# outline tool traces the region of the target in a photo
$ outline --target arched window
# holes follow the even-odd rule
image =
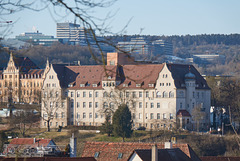
[[[112,102],[110,102],[110,108],[113,109],[114,109],[114,103]]]
[[[114,96],[113,92],[110,92],[110,97],[114,97]]]
[[[169,97],[172,98],[174,97],[174,92],[169,92]]]
[[[161,97],[161,92],[157,91],[156,93],[156,97],[159,98]]]
[[[103,97],[107,97],[107,92],[104,92],[103,95]]]
[[[109,107],[108,106],[107,102],[104,102],[103,107],[105,108]]]
[[[168,96],[168,94],[165,90],[163,93],[163,98],[167,98]]]

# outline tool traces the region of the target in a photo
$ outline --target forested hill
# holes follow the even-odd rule
[[[172,42],[175,47],[183,46],[196,45],[216,44],[233,45],[240,45],[240,34],[231,34],[227,35],[223,34],[203,34],[201,35],[185,35],[177,36],[179,35],[168,36],[144,35],[134,35],[114,36],[109,36],[108,38],[115,42],[115,43],[121,41],[129,41],[132,39],[130,38],[142,37],[147,41],[152,41],[160,39],[164,40],[168,42]]]

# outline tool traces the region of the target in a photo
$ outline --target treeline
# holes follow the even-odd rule
[[[143,37],[145,40],[150,42],[153,41],[161,39],[172,43],[174,47],[178,47],[194,45],[200,45],[215,44],[234,45],[240,45],[240,34],[227,34],[229,35],[223,34],[202,34],[200,35],[180,35],[182,36],[176,35],[168,36],[144,35],[130,35],[116,36],[112,36],[106,37],[106,38],[116,43],[120,41],[130,41],[131,39],[132,38]]]
[[[16,55],[26,57],[28,57],[34,62],[41,68],[45,68],[46,60],[48,59],[50,63],[71,63],[79,61],[81,65],[87,65],[100,64],[101,62],[101,55],[95,49],[91,52],[90,52],[88,47],[84,47],[76,45],[75,46],[71,45],[66,45],[58,43],[59,44],[55,44],[50,47],[39,46],[35,46],[31,47],[32,48],[18,50]],[[93,57],[96,56],[96,58]]]

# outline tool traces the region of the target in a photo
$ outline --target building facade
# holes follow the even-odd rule
[[[108,64],[105,66],[101,65],[91,66],[83,66],[51,65],[43,83],[42,116],[41,125],[42,128],[46,128],[48,117],[51,117],[49,126],[54,127],[72,125],[80,126],[84,125],[91,126],[100,126],[105,120],[105,116],[107,112],[114,112],[121,103],[127,104],[132,114],[133,124],[134,128],[145,126],[148,129],[160,129],[164,128],[169,129],[177,127],[187,129],[196,129],[196,124],[200,124],[202,129],[207,129],[209,125],[210,111],[210,97],[211,91],[205,80],[195,68],[191,65],[167,64],[130,64],[129,62],[118,60],[121,58],[120,53],[108,53],[107,58],[112,60],[107,60]],[[197,120],[195,109],[200,109],[200,113],[204,114]]]
[[[11,53],[10,56],[9,61],[6,68],[1,71],[0,72],[0,102],[14,102],[35,103],[40,103],[41,99],[41,94],[42,86],[44,75],[44,70],[37,67],[35,63],[31,61],[28,57],[14,57]]]

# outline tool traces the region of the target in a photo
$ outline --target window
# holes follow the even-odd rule
[[[107,92],[104,92],[103,95],[103,97],[107,97]]]
[[[169,97],[172,98],[174,97],[174,92],[169,92]]]
[[[95,97],[99,97],[99,93],[97,92],[95,92]]]
[[[173,115],[174,114],[170,113],[170,119],[173,119]]]
[[[182,103],[180,103],[180,109],[182,109]]]
[[[80,106],[80,102],[77,102],[77,108],[81,107]]]
[[[123,155],[124,154],[120,153],[118,155],[118,159],[121,159]]]
[[[71,97],[74,97],[74,93],[72,91],[71,93]]]
[[[136,98],[136,92],[132,92],[133,99],[134,98]]]
[[[139,102],[139,108],[142,108],[142,102]]]
[[[149,95],[149,92],[147,90],[146,92],[146,96],[148,99]]]
[[[44,92],[44,98],[47,98],[47,92]]]
[[[148,106],[148,102],[146,102],[146,109]]]
[[[97,152],[94,154],[94,158],[98,158],[100,153],[101,152]]]
[[[80,97],[80,92],[78,91],[77,93],[77,97]]]
[[[80,119],[80,115],[81,114],[77,113],[77,119]]]
[[[89,113],[89,118],[92,118],[92,113]]]
[[[154,108],[154,103],[152,102],[151,104],[151,108]]]
[[[98,113],[95,113],[95,118],[98,118]]]
[[[92,108],[92,102],[89,102],[89,108]]]
[[[113,109],[114,109],[114,103],[112,102],[110,102],[110,108]]]
[[[157,104],[157,108],[160,108],[160,103],[158,102]]]
[[[71,108],[75,107],[74,106],[74,102],[72,100],[71,104]]]
[[[163,98],[167,98],[168,97],[168,93],[164,91],[163,94]]]
[[[83,108],[86,108],[86,102],[83,102]]]
[[[114,97],[114,96],[113,92],[110,92],[110,97]]]
[[[64,108],[65,104],[66,103],[62,102],[62,108]]]
[[[83,114],[83,118],[86,118],[86,113],[84,112]]]
[[[132,119],[135,119],[135,113],[132,113]]]
[[[59,95],[59,92],[56,92],[56,97],[60,96]]]
[[[105,108],[109,107],[108,106],[107,102],[104,102],[103,107]]]
[[[163,119],[164,119],[168,118],[166,117],[166,113],[163,114]]]
[[[150,115],[150,119],[154,119],[154,114],[152,112]]]
[[[54,107],[53,106],[53,102],[50,102],[50,108]]]
[[[142,114],[140,112],[139,114],[139,119],[141,119],[142,118]]]
[[[159,98],[161,97],[161,92],[157,91],[159,92],[156,92],[156,97]]]
[[[56,108],[58,108],[58,102],[56,102]]]
[[[142,96],[142,92],[139,92],[139,98],[143,97]]]
[[[83,92],[83,97],[86,97],[86,92]]]
[[[126,92],[126,96],[128,99],[129,95],[129,92]]]
[[[157,113],[157,119],[160,119],[160,113]]]
[[[91,99],[92,95],[92,92],[90,90],[89,92],[89,96]]]
[[[193,98],[195,98],[195,92],[193,92]]]

